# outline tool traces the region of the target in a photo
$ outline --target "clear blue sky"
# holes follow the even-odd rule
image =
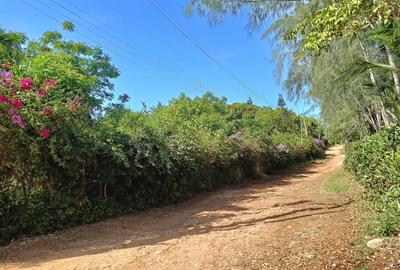
[[[86,42],[92,45],[99,45],[111,56],[113,62],[121,72],[121,76],[114,81],[117,93],[127,93],[131,98],[129,105],[132,109],[140,109],[142,100],[149,106],[155,105],[159,100],[163,104],[183,91],[192,97],[210,91],[219,96],[226,96],[229,102],[245,102],[249,95],[240,85],[223,72],[172,26],[145,0],[103,0],[121,13],[116,13],[100,1],[94,0],[23,0],[60,21],[69,20],[75,23],[76,30],[85,34],[82,36],[78,33],[68,33],[67,38]],[[195,15],[189,19],[184,13],[185,0],[164,1],[158,0],[161,6],[178,24],[229,70],[267,100],[268,105],[263,99],[251,96],[255,104],[275,106],[280,90],[274,79],[274,65],[271,54],[271,45],[267,41],[260,38],[261,33],[254,33],[251,37],[245,30],[247,19],[245,14],[234,17],[227,17],[222,24],[211,27],[206,18]],[[18,0],[3,1],[0,13],[0,26],[6,29],[23,32],[30,38],[37,38],[47,30],[62,30],[61,25]],[[59,3],[88,21],[78,18],[53,2]],[[302,105],[297,105],[287,102],[290,108],[298,112],[302,111]],[[91,17],[75,8],[77,7],[89,13]],[[42,4],[50,6],[52,10]],[[126,21],[125,17],[132,21]]]

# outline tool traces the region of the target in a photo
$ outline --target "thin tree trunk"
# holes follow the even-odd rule
[[[384,125],[386,128],[390,127],[390,123],[388,119],[388,116],[386,112],[386,108],[385,108],[383,103],[380,97],[379,100],[381,109],[380,110],[381,114],[384,124]]]
[[[350,92],[351,96],[355,101],[356,103],[360,108],[363,111],[364,117],[367,121],[368,122],[371,124],[375,131],[379,131],[381,129],[379,121],[375,120],[373,116],[374,115],[370,108],[367,105],[365,108],[360,104],[359,100],[355,97],[353,93]]]
[[[386,109],[386,113],[392,117],[393,121],[394,122],[398,121],[398,120],[397,116],[393,114],[393,113],[390,109]]]
[[[379,101],[381,109],[380,110],[383,122],[385,127],[388,128],[390,125],[387,114],[386,115],[386,110],[380,97],[379,96]],[[364,56],[364,58],[367,62],[371,62],[370,56],[368,51],[366,47],[364,45],[360,39],[359,42],[359,43]],[[377,86],[377,80],[372,68],[369,68],[368,70],[371,82],[376,88]]]
[[[396,61],[395,63],[395,58],[389,46],[385,45],[384,46],[388,59],[389,65],[393,68],[397,68]],[[398,100],[400,100],[400,80],[398,74],[394,71],[392,71],[392,74],[395,86],[395,92]]]
[[[367,62],[370,62],[370,57],[368,51],[365,47],[361,40],[359,40],[359,43],[363,53],[364,57]],[[368,70],[371,82],[374,86],[377,86],[377,81],[372,69],[373,68],[369,68]]]

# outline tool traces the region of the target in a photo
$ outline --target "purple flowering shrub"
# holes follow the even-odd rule
[[[287,154],[289,153],[289,149],[288,148],[285,144],[280,143],[276,145],[275,146],[276,153],[282,153]]]
[[[325,145],[323,141],[317,138],[314,139],[314,144],[318,147],[322,148],[323,150],[325,147]]]
[[[276,134],[272,136],[272,146],[269,153],[267,159],[269,166],[275,169],[286,167],[291,164],[302,162],[317,157],[322,156],[323,152],[323,148],[314,143],[314,139],[310,137],[305,137],[301,138],[298,134]]]

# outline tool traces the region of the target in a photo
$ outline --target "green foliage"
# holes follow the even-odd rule
[[[279,94],[278,102],[277,104],[279,108],[284,109],[286,108],[286,103],[284,99],[282,94]]]
[[[73,32],[75,28],[74,24],[72,22],[68,21],[64,21],[62,25],[63,25],[63,29],[69,32]]]
[[[16,60],[20,58],[21,50],[21,45],[26,41],[26,37],[21,33],[12,32],[8,32],[1,28],[0,29],[0,62],[3,63],[12,59]]]
[[[387,130],[379,132],[366,138],[359,142],[351,144],[347,150],[346,167],[353,173],[355,177],[365,188],[367,193],[367,197],[373,202],[375,208],[382,214],[381,221],[380,233],[385,235],[397,232],[400,228],[400,150],[400,126],[395,126]]]
[[[276,65],[276,77],[290,99],[306,98],[316,102],[319,106],[326,134],[334,141],[355,140],[388,127],[400,119],[400,81],[397,64],[400,60],[398,41],[400,31],[398,20],[400,12],[399,1],[333,0],[291,1],[236,1],[208,0],[189,0],[187,7],[190,16],[194,11],[209,18],[212,23],[219,22],[228,14],[236,15],[244,12],[248,13],[250,30],[261,26],[270,17],[273,21],[263,34],[274,39],[273,54]]]
[[[353,36],[363,29],[375,26],[381,24],[388,25],[392,21],[396,20],[399,4],[392,1],[384,0],[375,2],[362,0],[336,0],[324,5],[318,10],[314,16],[308,16],[290,32],[286,34],[286,39],[295,39],[297,33],[305,37],[302,47],[302,52],[307,51],[318,52],[330,45],[331,42],[339,38]]]

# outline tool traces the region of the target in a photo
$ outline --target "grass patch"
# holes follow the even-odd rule
[[[333,175],[328,178],[323,184],[323,188],[327,191],[333,193],[342,193],[348,191],[351,187],[351,180],[349,176],[344,170],[340,170],[340,171]]]

